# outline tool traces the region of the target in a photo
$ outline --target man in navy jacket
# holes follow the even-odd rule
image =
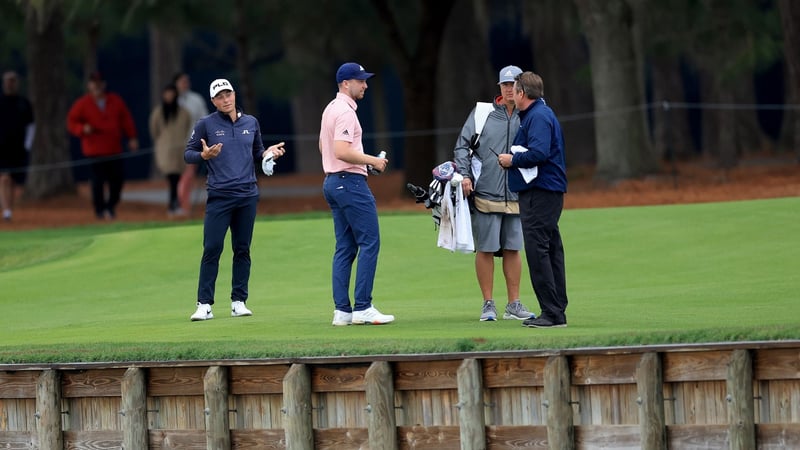
[[[214,303],[215,286],[226,233],[230,227],[233,252],[231,298],[231,316],[249,316],[253,314],[246,306],[251,263],[250,250],[259,193],[255,168],[265,155],[276,159],[285,153],[283,141],[265,150],[260,133],[260,125],[255,117],[243,113],[236,106],[235,92],[229,80],[217,79],[210,84],[211,101],[218,110],[197,121],[187,144],[184,159],[188,164],[195,164],[205,161],[207,165],[207,198],[204,222],[203,251],[200,269],[196,312],[189,318],[193,321],[212,319],[211,307]]]
[[[527,260],[532,284],[541,308],[541,316],[523,321],[524,326],[539,328],[566,327],[567,323],[565,312],[567,305],[566,281],[563,245],[558,225],[563,206],[563,200],[567,185],[563,134],[556,116],[543,99],[543,83],[540,76],[531,72],[524,72],[515,78],[514,97],[521,120],[520,127],[511,149],[512,154],[502,154],[497,158],[500,165],[509,170],[509,189],[519,193],[519,205]]]

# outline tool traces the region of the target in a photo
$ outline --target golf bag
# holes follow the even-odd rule
[[[431,209],[435,228],[439,232],[437,245],[450,251],[473,252],[474,248],[469,207],[467,201],[464,197],[461,182],[463,178],[457,171],[456,165],[451,160],[439,165],[433,169],[433,179],[427,189],[408,183],[406,188],[415,196],[415,202],[424,204],[426,208]]]
[[[436,166],[433,170],[433,179],[427,189],[410,183],[407,184],[407,189],[415,196],[415,203],[422,203],[427,209],[431,209],[433,222],[436,230],[441,225],[441,210],[443,195],[444,197],[445,184],[452,181],[454,176],[457,175],[458,181],[462,178],[457,172],[457,167],[452,161],[448,161]],[[455,191],[451,195],[455,197]],[[456,198],[452,198],[453,204]]]

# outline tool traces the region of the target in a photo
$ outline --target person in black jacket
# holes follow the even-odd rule
[[[0,208],[2,208],[3,220],[11,221],[15,195],[15,186],[24,182],[28,156],[27,155],[32,137],[32,128],[34,120],[32,107],[28,99],[19,94],[19,82],[18,75],[12,71],[8,71],[3,74],[2,83],[2,96],[0,96]]]

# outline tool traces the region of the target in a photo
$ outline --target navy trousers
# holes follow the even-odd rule
[[[370,307],[372,303],[372,293],[380,245],[378,218],[375,199],[367,184],[366,177],[362,175],[344,172],[340,172],[326,176],[323,186],[324,196],[332,211],[336,241],[335,252],[333,257],[332,272],[333,297],[336,309],[344,312],[361,311]],[[350,303],[349,288],[352,266],[358,256],[354,294],[354,305]]]
[[[233,251],[231,297],[231,301],[246,301],[248,297],[248,287],[251,265],[250,248],[257,209],[258,196],[246,197],[229,197],[213,193],[209,193],[205,211],[203,243],[203,254],[200,266],[200,272],[197,298],[199,303],[214,304],[215,287],[219,269],[219,262],[224,246],[227,229],[231,230],[231,242]]]

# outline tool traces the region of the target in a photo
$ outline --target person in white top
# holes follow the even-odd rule
[[[178,91],[178,104],[190,113],[192,126],[201,118],[209,114],[206,100],[199,94],[191,90],[191,83],[188,74],[184,72],[180,72],[172,79]],[[189,215],[192,206],[191,196],[194,185],[194,181],[199,170],[200,164],[187,164],[181,175],[178,185],[178,195],[180,207],[174,211],[174,215]]]

